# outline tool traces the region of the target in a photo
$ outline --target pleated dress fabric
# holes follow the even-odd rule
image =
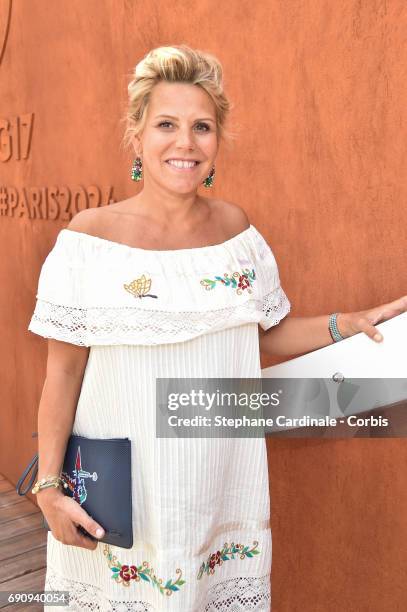
[[[48,531],[46,590],[69,590],[69,610],[160,612],[269,612],[271,608],[271,573],[272,547],[267,456],[265,438],[160,438],[156,436],[156,378],[261,378],[258,324],[265,329],[277,324],[290,311],[290,304],[280,284],[277,265],[271,249],[253,225],[221,245],[169,251],[148,251],[67,229],[61,230],[41,269],[35,308],[28,330],[45,337],[90,347],[74,421],[73,433],[92,438],[130,438],[132,457],[133,545],[130,550],[110,545],[110,561],[103,541],[93,550],[62,544]],[[61,606],[47,606],[47,610],[60,610]]]

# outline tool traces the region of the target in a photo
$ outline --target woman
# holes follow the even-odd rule
[[[238,205],[201,196],[196,192],[203,182],[208,188],[214,179],[214,165],[229,106],[222,87],[222,69],[215,57],[183,46],[153,49],[137,66],[129,88],[126,143],[133,145],[137,156],[131,173],[134,180],[145,179],[140,194],[106,208],[81,211],[59,235],[41,270],[36,307],[28,329],[49,339],[47,374],[39,409],[39,478],[59,473],[70,433],[97,438],[129,437],[132,443],[133,549],[109,547],[82,535],[79,525],[98,538],[98,525],[80,505],[57,489],[45,489],[38,492],[38,502],[52,530],[48,534],[46,589],[70,591],[70,609],[202,612],[270,610],[271,535],[268,473],[265,439],[156,438],[154,425],[156,377],[260,378],[259,350],[275,355],[291,355],[311,351],[361,331],[379,341],[375,323],[407,310],[407,297],[363,312],[343,313],[336,317],[287,317],[291,306],[280,284],[276,262],[269,246]],[[264,331],[259,342],[259,323]]]

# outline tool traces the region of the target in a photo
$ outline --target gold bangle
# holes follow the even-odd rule
[[[62,485],[66,489],[67,485],[61,477],[57,476],[49,476],[42,479],[36,482],[32,491],[33,495],[34,494],[38,493],[41,489],[48,488],[52,486],[57,487]]]
[[[38,482],[43,482],[54,481],[62,478],[61,477],[60,475],[49,475],[44,477],[43,478],[38,480]]]
[[[59,476],[48,476],[43,478],[39,480],[38,481],[38,482],[43,483],[48,482],[52,482],[57,480],[61,480],[61,477]]]
[[[57,482],[53,483],[49,483],[41,485],[36,484],[32,490],[33,495],[34,494],[37,494],[38,492],[47,488],[54,487],[54,488],[61,487],[61,484]]]

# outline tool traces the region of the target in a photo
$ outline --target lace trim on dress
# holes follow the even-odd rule
[[[187,612],[271,612],[271,599],[270,574],[260,577],[239,577],[220,582],[208,589],[206,600],[203,610],[189,611]],[[108,599],[99,588],[77,581],[70,580],[61,576],[48,565],[47,570],[44,590],[55,591],[69,591],[69,602],[68,609],[72,611],[105,612],[158,612],[154,606],[141,600],[131,601],[118,601]]]
[[[124,307],[93,307],[83,308],[57,304],[38,298],[28,329],[42,336],[84,346],[110,344],[157,344],[184,341],[207,332],[223,329],[251,321],[259,322],[265,330],[278,323],[290,311],[290,304],[282,288],[278,286],[261,300],[253,298],[243,303],[207,311],[186,311],[172,312]]]
[[[271,612],[271,598],[270,575],[266,575],[262,577],[240,577],[221,582],[213,586],[208,595],[208,602],[202,612]]]
[[[290,311],[291,305],[283,289],[280,286],[273,291],[266,294],[263,298],[262,310],[264,315],[260,322],[264,330],[267,329],[279,323]]]

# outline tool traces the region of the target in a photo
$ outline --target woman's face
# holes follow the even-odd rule
[[[187,194],[195,191],[211,171],[218,149],[215,107],[209,95],[199,86],[183,83],[171,83],[162,81],[153,88],[148,106],[144,130],[139,140],[134,139],[134,147],[137,154],[141,154],[143,165],[143,178],[145,184],[156,184],[175,193]],[[190,167],[180,167],[181,163],[175,160],[183,160],[198,162]]]

